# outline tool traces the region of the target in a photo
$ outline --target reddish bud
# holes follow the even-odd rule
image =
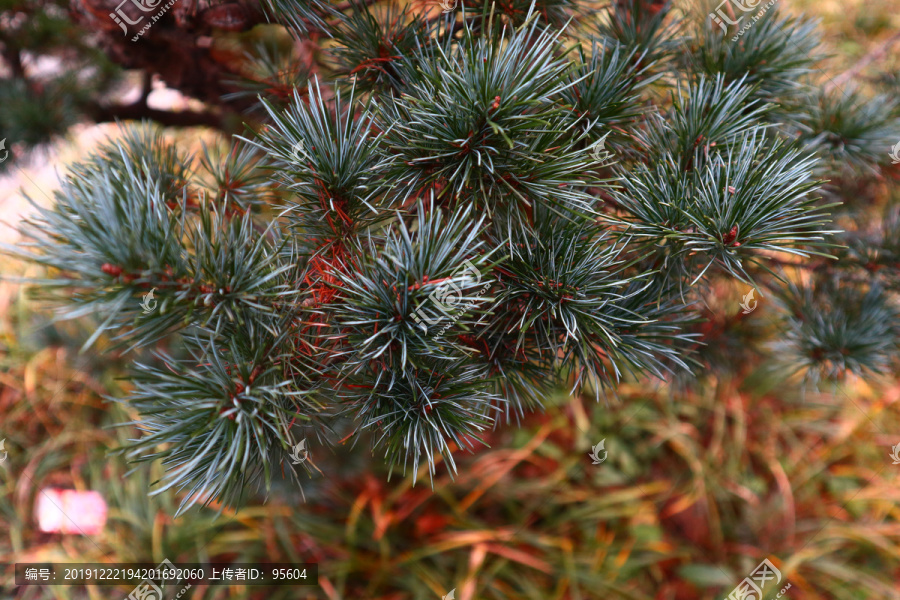
[[[105,273],[113,277],[118,277],[123,271],[122,267],[110,264],[111,263],[105,263],[101,266],[101,270]]]
[[[738,228],[735,224],[728,233],[723,235],[723,243],[727,246],[732,245],[736,238],[738,233]]]

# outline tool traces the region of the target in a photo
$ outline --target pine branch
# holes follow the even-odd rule
[[[259,43],[234,65],[232,102],[256,103],[245,144],[212,146],[195,161],[148,127],[133,131],[70,169],[53,206],[25,226],[31,245],[7,251],[49,269],[42,290],[59,303],[61,319],[99,314],[101,323],[87,345],[108,331],[119,344],[184,343],[189,356],[161,352],[134,375],[134,390],[124,401],[144,435],[125,450],[133,460],[162,460],[167,470],[158,488],[182,491],[182,511],[194,502],[240,503],[247,483],[269,484],[300,431],[329,444],[331,427],[346,429],[354,442],[366,436],[391,466],[436,475],[439,461],[456,473],[455,455],[482,442],[486,430],[540,409],[560,389],[599,398],[627,379],[683,380],[694,366],[727,368],[699,346],[705,341],[740,342],[743,320],[718,318],[702,325],[696,309],[723,276],[774,289],[787,311],[778,351],[811,379],[848,373],[886,373],[897,365],[894,284],[898,219],[842,237],[830,220],[838,205],[820,200],[822,164],[839,160],[861,169],[883,161],[898,132],[895,103],[885,98],[804,96],[818,40],[814,23],[771,15],[733,41],[699,21],[692,41],[683,40],[691,15],[672,15],[668,1],[619,0],[593,25],[589,6],[572,0],[482,2],[446,13],[366,1],[270,0],[266,8],[298,37],[332,38],[300,60],[287,41]],[[803,287],[786,283],[784,253],[812,278]],[[566,48],[569,34],[580,37],[581,47]],[[158,308],[141,306],[156,291]]]
[[[559,53],[558,32],[537,30],[537,20],[515,32],[503,31],[497,43],[476,36],[467,28],[459,44],[448,49],[422,50],[412,59],[418,67],[416,79],[408,83],[405,94],[382,106],[379,115],[391,161],[385,175],[399,184],[398,195],[418,198],[432,192],[439,201],[473,203],[492,215],[496,213],[509,214],[524,224],[523,210],[530,213],[536,204],[551,205],[560,211],[593,212],[593,199],[582,190],[585,185],[602,185],[593,169],[594,163],[585,147],[586,134],[571,131],[570,111],[557,104],[557,95],[574,84],[559,81],[572,67]]]
[[[285,366],[296,358],[290,346],[287,320],[272,322],[274,333],[247,323],[222,338],[208,329],[186,339],[192,359],[178,360],[159,354],[163,369],[139,363],[134,377],[135,391],[121,402],[135,409],[141,417],[128,425],[136,425],[143,436],[120,450],[130,458],[139,462],[161,460],[167,471],[154,495],[172,488],[186,491],[177,514],[182,513],[194,503],[208,504],[218,499],[226,504],[238,504],[253,485],[263,483],[268,490],[276,461],[283,463],[287,449],[295,445],[289,429],[295,418],[313,419],[320,409],[310,390],[297,386],[300,381]]]
[[[209,127],[221,130],[225,129],[225,116],[214,111],[195,111],[189,110],[171,111],[149,108],[142,102],[138,102],[126,105],[95,104],[85,107],[85,111],[95,123],[149,120],[167,127]]]
[[[703,166],[686,171],[668,155],[653,167],[641,167],[631,179],[625,179],[623,192],[614,192],[623,217],[615,219],[625,227],[624,235],[647,238],[667,262],[677,262],[676,271],[692,277],[694,283],[715,265],[741,280],[751,282],[743,261],[760,262],[766,259],[762,251],[785,252],[805,257],[822,252],[809,247],[826,246],[826,236],[836,232],[827,228],[829,214],[824,211],[832,205],[819,207],[812,193],[822,185],[813,178],[815,159],[803,156],[802,150],[766,135],[761,127],[744,133],[722,149],[712,149],[711,144],[695,150],[693,164]]]
[[[219,208],[205,200],[191,204],[185,158],[147,127],[125,138],[121,147],[107,146],[85,163],[76,165],[56,196],[56,205],[50,209],[38,208],[39,218],[26,221],[21,234],[31,241],[19,249],[6,247],[10,253],[57,271],[63,276],[40,281],[43,287],[60,306],[60,319],[99,315],[103,322],[84,346],[89,347],[103,332],[121,330],[120,340],[133,340],[133,346],[146,345],[188,323],[211,324],[219,331],[224,322],[240,321],[246,315],[270,311],[277,298],[291,293],[284,278],[291,265],[277,265],[278,252],[266,235],[258,235],[248,212],[241,219],[229,215],[229,199]],[[159,289],[159,312],[147,318],[139,298]]]
[[[741,81],[754,88],[752,98],[768,102],[776,100],[780,104],[797,102],[797,96],[808,92],[810,86],[804,81],[813,70],[816,63],[825,56],[817,49],[821,43],[817,21],[783,16],[773,7],[763,18],[755,22],[736,39],[734,34],[724,32],[706,16],[696,29],[696,36],[682,56],[684,68],[698,77],[712,78],[722,74],[726,83]]]
[[[884,375],[898,368],[897,359],[900,354],[900,330],[897,325],[900,309],[895,300],[877,284],[867,288],[842,281],[838,278],[820,277],[811,285],[790,284],[778,297],[785,310],[785,337],[772,345],[773,356],[777,357],[776,364],[785,375],[803,373],[806,380],[815,385],[822,377],[829,379],[840,379],[850,372],[862,377],[869,373]]]

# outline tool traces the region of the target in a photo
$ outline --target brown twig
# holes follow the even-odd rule
[[[131,120],[150,119],[162,125],[179,127],[204,126],[220,129],[224,129],[223,116],[212,112],[182,111],[174,112],[149,108],[140,100],[130,105],[94,106],[90,112],[95,122],[99,123],[120,120]]]

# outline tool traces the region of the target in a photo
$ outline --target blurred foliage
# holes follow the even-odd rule
[[[109,93],[120,80],[121,71],[102,50],[93,44],[83,29],[72,21],[68,12],[70,3],[65,0],[4,0],[0,5],[0,43],[5,73],[0,79],[0,134],[13,142],[29,147],[48,142],[55,136],[62,135],[72,126],[84,118],[95,98]],[[46,59],[37,69],[32,63],[39,55]]]
[[[892,432],[900,428],[900,387],[868,388],[857,379],[819,395],[786,388],[763,369],[749,368],[742,378],[708,378],[691,391],[651,390],[642,385],[624,385],[611,406],[557,392],[544,399],[552,411],[525,416],[521,428],[486,433],[487,448],[459,458],[457,479],[439,473],[432,488],[413,487],[412,476],[387,482],[382,461],[341,446],[310,446],[311,478],[304,483],[305,501],[298,502],[287,480],[275,483],[267,504],[259,497],[238,512],[216,505],[172,519],[180,497],[171,491],[147,497],[147,485],[163,472],[145,464],[130,478],[121,459],[107,453],[138,433],[133,427],[109,427],[124,420],[120,406],[103,400],[127,364],[120,358],[100,363],[74,354],[91,327],[55,326],[17,302],[15,333],[4,336],[0,353],[0,432],[10,456],[0,469],[0,528],[10,533],[0,539],[0,562],[121,562],[319,562],[320,587],[193,586],[192,600],[237,599],[438,598],[455,588],[457,598],[499,599],[680,598],[721,599],[765,557],[780,569],[794,599],[894,597],[900,565],[900,532],[896,524],[896,490],[900,479],[888,456]],[[38,533],[31,510],[39,489],[49,486],[99,491],[110,505],[109,521],[101,534],[89,536]],[[127,588],[27,587],[16,592],[22,600],[125,597]],[[594,466],[587,453],[602,439],[609,458]],[[12,593],[8,572],[0,590]],[[763,302],[755,317],[770,312]]]

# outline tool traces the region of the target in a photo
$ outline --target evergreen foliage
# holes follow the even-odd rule
[[[616,1],[599,21],[581,2],[558,0],[483,2],[446,12],[360,1],[270,0],[267,10],[299,39],[328,37],[321,69],[311,71],[274,46],[258,46],[235,100],[260,95],[242,144],[192,160],[149,127],[138,128],[72,168],[54,204],[24,227],[32,247],[12,251],[52,270],[40,283],[59,300],[62,317],[99,316],[99,326],[88,345],[107,332],[128,349],[181,341],[181,348],[137,367],[132,394],[122,400],[145,435],[123,451],[142,460],[162,459],[167,471],[159,489],[186,490],[182,509],[195,500],[238,502],[246,485],[292,469],[287,454],[304,433],[335,444],[333,432],[350,428],[347,439],[367,441],[391,465],[435,475],[441,461],[454,472],[453,454],[479,445],[483,432],[521,418],[557,388],[598,398],[624,380],[685,377],[712,364],[696,349],[709,335],[697,314],[710,285],[733,278],[780,297],[785,313],[775,357],[812,381],[855,373],[884,373],[898,365],[897,291],[882,284],[875,263],[896,270],[898,220],[887,218],[877,246],[861,242],[845,247],[833,214],[842,198],[821,198],[825,173],[838,164],[855,172],[880,168],[888,141],[900,139],[896,106],[883,98],[822,96],[817,102],[811,75],[817,41],[814,23],[771,12],[736,43],[703,15],[675,11],[668,2]],[[800,282],[782,267],[814,270],[817,276]],[[141,308],[149,290],[156,290],[157,310]]]

